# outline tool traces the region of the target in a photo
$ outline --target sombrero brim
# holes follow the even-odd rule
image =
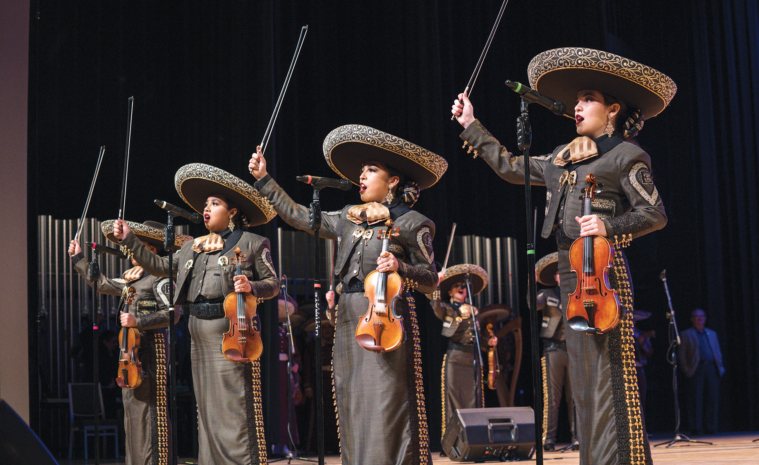
[[[158,227],[161,224],[154,222],[147,222],[144,224],[126,221],[132,232],[141,240],[155,246],[157,249],[162,250],[164,246],[164,231]],[[113,227],[116,220],[109,220],[101,223],[101,230],[106,239],[120,246],[120,241],[116,238],[113,232]],[[183,235],[179,234],[175,234],[175,246],[179,248],[186,242],[193,240],[192,236]]]
[[[650,312],[639,310],[634,310],[633,313],[632,318],[633,316],[633,321],[639,321],[647,319],[653,314]]]
[[[289,312],[291,321],[294,325],[296,324],[294,320],[298,310],[298,306],[296,302],[292,298],[288,296],[287,299],[287,303],[283,298],[278,298],[278,314],[279,322],[282,323],[287,321],[287,313]]]
[[[486,287],[488,282],[488,276],[486,271],[477,265],[465,264],[461,264],[450,267],[445,270],[445,276],[439,285],[440,293],[443,298],[447,298],[449,292],[453,284],[465,281],[467,273],[470,273],[470,278],[473,297],[483,291]]]
[[[305,321],[302,325],[302,330],[306,332],[312,332],[316,330],[315,318],[311,316],[311,318]],[[332,325],[326,316],[326,313],[322,313],[321,324],[322,326],[327,325]]]
[[[398,171],[411,180],[417,183],[421,189],[429,188],[437,182],[446,171],[448,164],[442,157],[408,141],[367,126],[357,125],[344,125],[330,132],[323,143],[324,156],[330,167],[340,176],[358,185],[362,166],[368,162],[379,162]]]
[[[558,284],[555,278],[555,275],[558,269],[558,252],[554,252],[540,259],[535,266],[538,283],[548,286],[555,286]]]
[[[275,217],[276,213],[270,203],[255,190],[252,186],[233,175],[221,169],[206,164],[194,163],[180,167],[175,176],[175,188],[184,201],[197,212],[202,214],[207,197],[214,194],[223,196],[246,216],[250,226],[255,226],[266,223]]]
[[[677,87],[673,80],[664,74],[650,67],[614,54],[593,49],[569,47],[550,50],[542,53],[533,58],[528,67],[528,73],[531,86],[540,93],[566,104],[566,116],[573,117],[578,92],[584,90],[593,90],[613,96],[623,101],[629,107],[640,109],[646,119],[653,118],[666,108],[676,93]]]
[[[492,304],[480,310],[476,318],[478,321],[482,321],[490,317],[495,317],[497,322],[505,320],[512,314],[512,310],[509,306],[502,304]]]

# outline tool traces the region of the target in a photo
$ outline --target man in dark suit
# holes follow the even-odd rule
[[[678,361],[681,369],[686,376],[686,382],[688,397],[688,411],[692,434],[697,435],[704,432],[711,434],[716,432],[718,420],[719,386],[721,377],[725,371],[721,352],[716,332],[705,328],[706,317],[705,310],[697,309],[690,314],[693,327],[681,333],[681,345],[678,349]]]

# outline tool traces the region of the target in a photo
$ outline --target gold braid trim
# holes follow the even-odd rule
[[[408,303],[408,316],[410,320],[412,330],[413,346],[416,408],[418,415],[419,457],[419,464],[422,465],[430,464],[429,437],[425,403],[423,376],[422,371],[421,348],[419,333],[419,329],[415,309],[415,300],[411,292],[414,290],[414,283],[407,280],[406,285],[406,299]]]
[[[163,333],[159,332],[153,332],[156,362],[156,400],[158,423],[158,457],[160,465],[167,465],[169,460],[169,424],[167,416],[167,383],[166,368],[167,364],[165,338]]]
[[[617,280],[618,292],[621,305],[621,321],[620,325],[623,378],[628,425],[628,434],[630,461],[630,465],[645,465],[647,453],[641,412],[636,370],[635,368],[634,344],[632,315],[633,311],[633,297],[630,279],[622,252],[618,250],[614,258],[614,269]]]
[[[333,344],[332,347],[331,373],[332,387],[333,403],[335,410],[336,422],[338,438],[339,454],[342,462],[342,447],[340,437],[339,415],[337,401],[335,382],[334,367],[334,360],[335,344]],[[337,328],[338,322],[338,318],[337,305],[335,308],[336,310],[334,316],[335,320],[334,323],[334,327]]]
[[[543,395],[543,405],[542,426],[542,430],[543,434],[542,437],[544,446],[547,438],[548,420],[548,413],[549,407],[548,402],[549,398],[548,394],[547,375],[547,356],[543,355],[541,358],[542,377]]]
[[[447,353],[446,353],[443,360],[441,374],[441,382],[442,416],[442,427],[441,440],[445,437],[447,419],[446,414],[446,371]]]
[[[267,465],[267,453],[265,436],[264,431],[264,418],[262,408],[262,399],[260,365],[259,359],[251,362],[252,381],[251,385],[254,399],[254,412],[257,438],[258,460],[258,464],[263,465]]]

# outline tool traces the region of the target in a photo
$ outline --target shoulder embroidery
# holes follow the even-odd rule
[[[276,278],[277,274],[274,268],[273,263],[270,252],[268,248],[264,248],[264,249],[261,255],[264,263],[269,269]]]
[[[651,205],[655,205],[659,198],[658,191],[654,185],[647,165],[643,162],[638,162],[633,166],[628,175],[630,182],[635,190]],[[641,184],[649,184],[653,186],[653,191],[649,194],[645,187]]]
[[[165,306],[170,306],[170,304],[168,296],[169,292],[169,288],[172,284],[169,278],[161,278],[156,284],[155,291],[158,298],[162,301]]]
[[[429,264],[432,264],[434,259],[434,252],[432,246],[431,234],[428,227],[422,227],[417,234],[417,241],[420,249],[425,258]]]

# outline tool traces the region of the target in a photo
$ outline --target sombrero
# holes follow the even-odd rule
[[[283,323],[287,321],[287,315],[289,312],[291,321],[294,326],[299,326],[303,322],[304,318],[297,314],[298,310],[298,305],[294,298],[287,296],[287,302],[281,295],[278,299],[278,311],[279,323]]]
[[[480,310],[476,317],[477,321],[482,321],[490,317],[494,317],[498,323],[499,322],[505,320],[512,314],[512,310],[508,305],[502,304],[492,304],[487,306]]]
[[[435,184],[446,171],[448,164],[442,157],[408,141],[367,126],[357,125],[345,125],[331,131],[324,140],[323,147],[324,156],[330,167],[340,176],[358,185],[362,166],[367,162],[376,161],[384,164],[400,172],[409,179],[417,183],[420,189],[426,189]]]
[[[545,256],[538,261],[535,266],[537,281],[541,284],[552,287],[558,284],[555,278],[555,275],[558,269],[558,251]]]
[[[566,104],[566,116],[574,117],[574,108],[578,92],[584,90],[593,90],[613,96],[623,101],[630,107],[641,110],[645,119],[653,118],[666,108],[676,93],[677,87],[673,80],[661,72],[637,62],[611,53],[587,48],[567,47],[546,51],[533,58],[528,67],[529,84],[537,91]]]
[[[129,221],[126,221],[133,234],[135,234],[140,240],[153,245],[160,251],[164,249],[164,230],[167,225],[153,221],[147,221],[141,224]],[[101,229],[106,239],[116,244],[120,245],[120,241],[114,236],[113,229],[116,220],[109,220],[101,223]],[[179,234],[175,234],[175,246],[179,248],[186,242],[193,240],[192,236],[183,235]]]
[[[486,271],[477,265],[467,264],[461,264],[447,268],[443,279],[440,283],[439,287],[442,298],[448,298],[448,293],[453,284],[465,281],[467,273],[470,273],[471,286],[472,290],[472,297],[478,294],[486,288],[488,280],[488,275]]]
[[[644,320],[650,317],[653,313],[641,310],[634,310],[632,314],[633,320],[634,321],[639,321]]]
[[[268,200],[260,195],[252,186],[233,175],[223,170],[209,165],[198,163],[193,163],[181,167],[175,175],[175,188],[184,201],[197,212],[202,214],[205,203],[209,195],[217,194],[223,196],[246,216],[248,225],[254,226],[266,223],[275,217],[276,213]]]

